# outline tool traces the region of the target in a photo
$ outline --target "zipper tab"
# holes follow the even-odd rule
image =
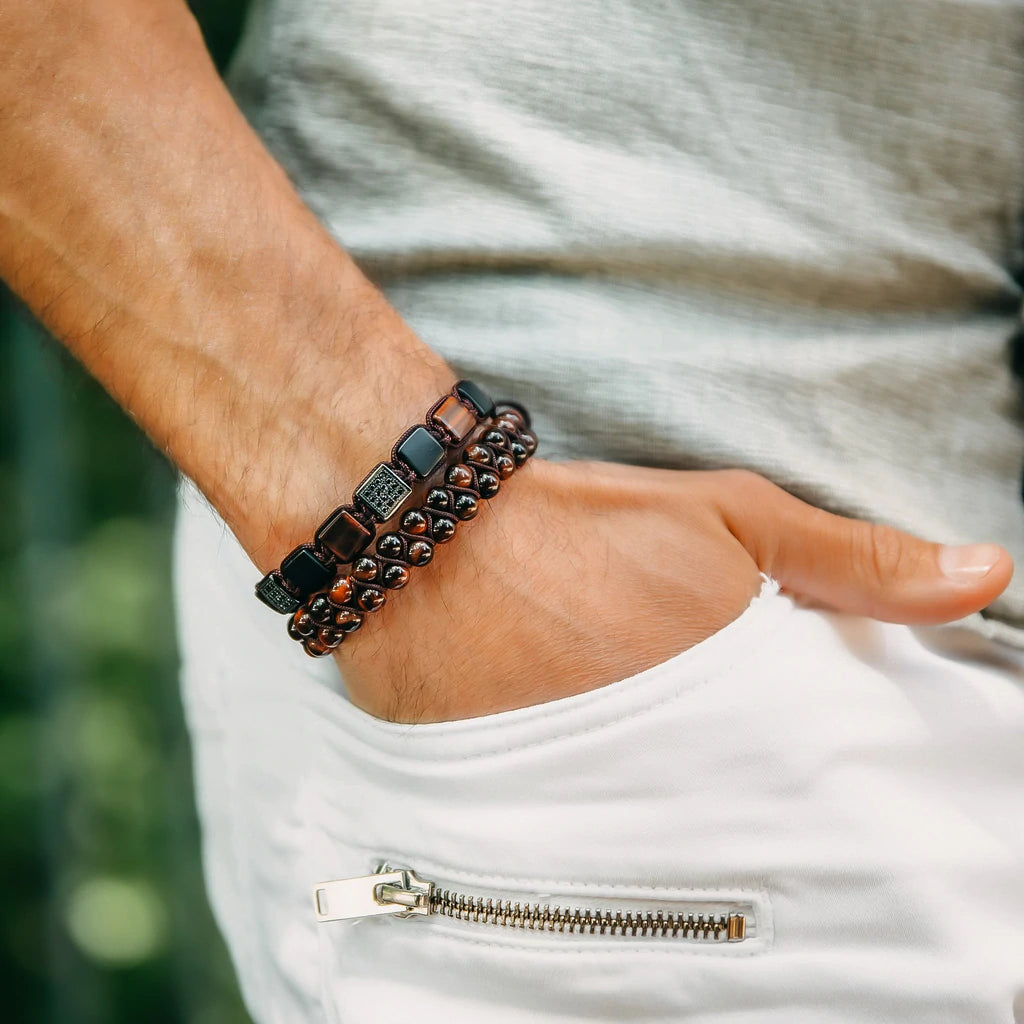
[[[374,875],[324,882],[317,885],[314,891],[314,904],[317,920],[322,922],[343,920],[384,915],[392,915],[400,917],[425,916],[430,914],[433,883],[420,879],[411,869],[392,870],[388,864],[382,864]]]

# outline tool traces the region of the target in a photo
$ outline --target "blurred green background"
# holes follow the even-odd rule
[[[174,472],[127,418],[7,293],[0,290],[0,423],[0,527],[0,672],[0,988],[3,1020],[38,1024],[244,1024],[248,1022],[223,943],[212,920],[202,883],[188,744],[177,691],[175,642],[169,581]],[[245,0],[196,0],[192,4],[220,67],[231,53],[244,14]]]

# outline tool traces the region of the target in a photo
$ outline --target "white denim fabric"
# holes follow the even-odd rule
[[[257,574],[223,524],[186,489],[179,519],[177,569],[185,703],[192,732],[209,893],[237,966],[246,1002],[258,1024],[369,1022],[427,1024],[625,1021],[778,1024],[1007,1024],[1024,1021],[1024,665],[1020,652],[963,630],[915,629],[797,606],[770,581],[740,618],[704,642],[630,679],[549,704],[452,724],[396,725],[374,720],[347,702],[333,664],[308,660],[284,636],[283,622],[250,596]],[[608,901],[746,900],[754,909],[757,936],[736,944],[544,933],[432,918],[315,922],[311,889],[320,881],[368,874],[384,859],[461,890],[521,894],[522,900],[599,906]]]

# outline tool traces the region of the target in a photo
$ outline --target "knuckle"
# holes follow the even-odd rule
[[[858,524],[861,528],[854,532],[855,557],[867,579],[868,583],[881,590],[886,590],[905,574],[907,567],[907,554],[906,547],[899,532],[890,527],[876,524]]]

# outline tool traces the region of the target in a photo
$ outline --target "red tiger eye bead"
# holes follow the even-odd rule
[[[443,488],[432,488],[429,492],[426,499],[426,503],[430,508],[440,510],[448,510],[450,503],[450,496],[448,491]]]
[[[289,623],[289,633],[294,636],[299,637],[303,637],[311,635],[315,627],[314,621],[306,608],[300,607],[292,616]]]
[[[409,546],[408,557],[411,564],[418,566],[425,565],[431,560],[433,552],[433,547],[430,543],[421,540],[413,543]]]
[[[456,529],[456,525],[454,521],[446,516],[440,516],[434,518],[432,526],[431,535],[436,542],[443,543],[449,540],[455,533]]]
[[[537,439],[535,435],[527,430],[520,433],[521,442],[531,456],[536,451],[537,445]]]
[[[353,565],[353,576],[358,580],[362,582],[370,582],[376,579],[378,570],[378,564],[373,558],[367,557],[361,557]]]
[[[501,419],[498,422],[498,427],[510,433],[515,433],[522,429],[525,425],[512,419],[506,414],[503,414]]]
[[[512,408],[503,408],[500,413],[500,419],[510,421],[514,424],[516,429],[523,429],[526,425],[525,420],[522,414],[519,410]]]
[[[306,653],[312,657],[323,657],[331,653],[331,648],[323,643],[316,637],[308,637],[303,642],[303,648]]]
[[[398,565],[388,565],[385,569],[383,575],[383,582],[385,587],[389,589],[399,589],[403,587],[408,583],[410,576],[408,570],[402,566]]]
[[[319,624],[323,624],[327,622],[332,618],[334,610],[326,596],[321,593],[311,601],[308,607],[309,613],[314,622]]]
[[[474,415],[463,403],[453,396],[447,396],[430,415],[433,422],[444,429],[456,442],[462,441],[476,425],[477,419]]]
[[[502,453],[497,456],[495,460],[495,465],[502,479],[507,479],[514,473],[516,466],[515,461],[511,455]]]
[[[359,612],[351,608],[345,608],[338,611],[335,617],[334,621],[337,628],[346,633],[354,632],[359,629],[363,622],[363,615]]]
[[[520,466],[524,464],[529,457],[529,453],[523,444],[517,440],[513,440],[510,446],[510,449],[517,465]]]
[[[466,488],[472,486],[473,482],[473,473],[466,465],[455,465],[450,468],[446,477],[447,483],[453,486]]]
[[[392,558],[397,558],[402,554],[403,546],[400,537],[394,533],[387,533],[378,539],[376,547],[379,554],[385,557]]]
[[[472,444],[465,450],[464,459],[467,461],[484,465],[490,465],[491,461],[491,451],[481,444]]]
[[[478,473],[478,488],[480,493],[483,498],[488,499],[498,493],[500,486],[498,475],[489,471]]]
[[[402,529],[411,534],[417,535],[425,533],[427,529],[427,519],[421,511],[415,509],[406,512],[401,521]]]
[[[329,627],[320,627],[317,632],[317,638],[321,644],[333,649],[340,645],[343,640],[345,635],[342,631]]]
[[[341,576],[336,578],[328,595],[330,601],[334,604],[340,606],[346,604],[350,599],[354,591],[354,579],[350,576]]]
[[[477,500],[470,495],[462,494],[456,498],[454,511],[456,516],[463,521],[471,519],[475,517],[479,508]]]
[[[497,430],[490,430],[483,436],[482,440],[500,447],[504,447],[507,442],[507,435],[501,431]]]
[[[366,611],[375,611],[381,607],[386,602],[386,595],[381,589],[374,587],[368,587],[359,595],[358,602],[359,606]]]

